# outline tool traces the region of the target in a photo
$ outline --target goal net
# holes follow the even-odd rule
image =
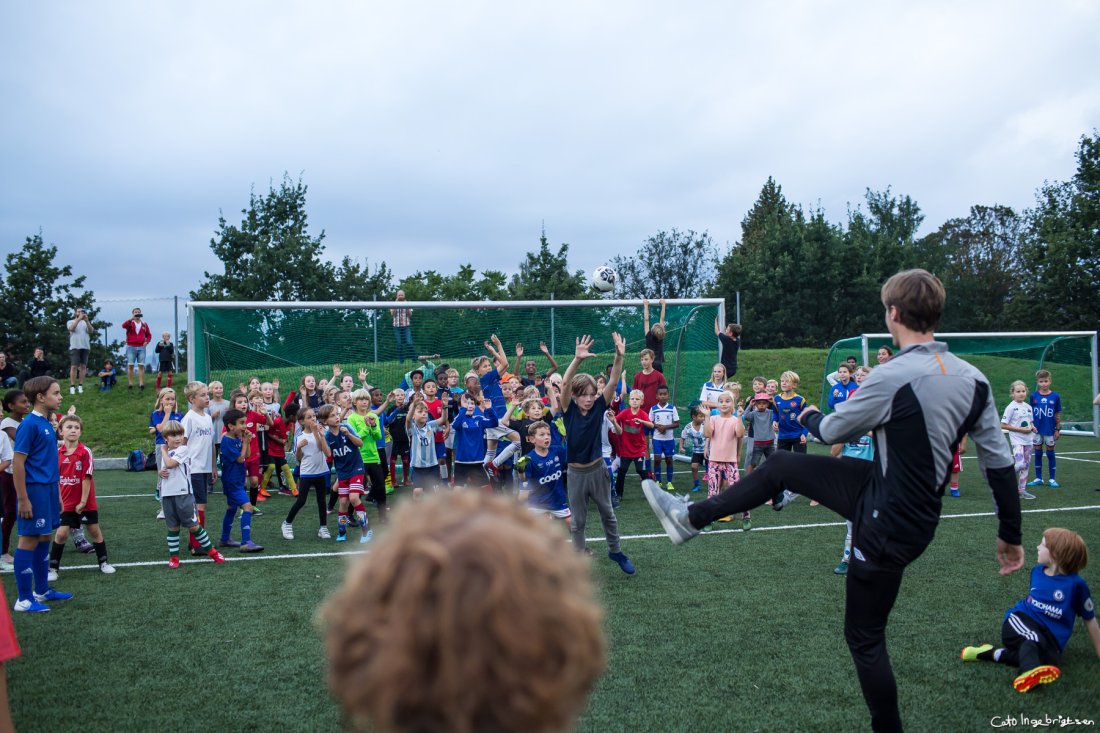
[[[1093,405],[1093,398],[1100,390],[1097,368],[1097,332],[1035,332],[1028,333],[936,333],[936,339],[947,343],[951,352],[980,369],[989,380],[999,410],[1009,401],[1009,387],[1014,380],[1023,380],[1033,391],[1036,371],[1047,368],[1052,374],[1052,388],[1061,395],[1063,434],[1099,435],[1100,409]],[[877,364],[876,353],[882,345],[893,347],[890,334],[865,334],[835,342],[827,355],[822,388],[821,408],[827,411],[827,400],[830,384],[827,377],[849,356],[855,356],[860,364]]]
[[[358,383],[358,369],[369,370],[367,382],[392,390],[417,363],[415,357],[433,355],[434,365],[448,364],[465,376],[473,357],[487,353],[482,343],[494,333],[500,338],[514,372],[516,343],[524,346],[523,362],[532,358],[541,374],[550,366],[538,347],[543,341],[564,372],[574,353],[575,337],[587,333],[594,337],[596,356],[586,361],[581,370],[596,375],[613,359],[612,331],[622,333],[628,345],[624,366],[631,377],[639,368],[638,356],[644,345],[642,301],[626,300],[543,301],[417,302],[192,302],[188,304],[188,377],[204,381],[220,380],[228,391],[255,376],[265,382],[278,377],[283,395],[297,387],[305,373],[330,381],[335,363]],[[717,358],[718,343],[714,333],[715,318],[724,326],[723,299],[684,299],[667,301],[664,371],[674,403],[684,408],[696,397]],[[404,333],[398,333],[390,309],[410,309],[411,348]],[[650,302],[651,325],[660,317],[660,305]]]

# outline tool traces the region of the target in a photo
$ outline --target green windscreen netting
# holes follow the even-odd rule
[[[950,351],[977,367],[986,375],[993,389],[995,403],[1000,410],[1010,401],[1009,390],[1012,381],[1021,380],[1034,390],[1036,370],[1047,369],[1052,373],[1052,389],[1060,393],[1062,400],[1062,418],[1063,430],[1095,433],[1093,401],[1096,369],[1094,346],[1095,333],[1086,332],[1079,334],[1034,333],[1006,334],[937,334],[936,339],[947,342]],[[858,363],[863,363],[863,344],[866,339],[868,361],[872,365],[877,364],[876,353],[880,346],[892,346],[890,337],[885,335],[864,335],[837,341],[832,347],[826,360],[825,375],[832,373],[848,356],[855,356]],[[821,387],[821,407],[826,410],[829,382],[823,377]]]
[[[319,379],[331,379],[334,363],[355,378],[360,367],[369,370],[367,381],[384,389],[395,388],[412,365],[410,356],[439,354],[431,360],[437,365],[446,363],[465,375],[473,357],[487,353],[482,343],[495,333],[501,340],[514,368],[516,342],[524,345],[524,359],[533,358],[541,372],[550,364],[538,349],[543,341],[564,371],[572,358],[577,335],[592,334],[598,355],[586,362],[582,370],[595,374],[613,360],[612,331],[619,331],[627,341],[626,369],[630,378],[639,368],[638,354],[644,347],[642,303],[582,301],[583,305],[549,301],[513,308],[489,303],[447,304],[410,302],[413,350],[403,347],[405,360],[400,362],[389,302],[315,308],[292,304],[275,308],[229,307],[191,302],[192,321],[189,327],[191,378],[203,381],[221,380],[228,391],[255,375],[265,382],[278,377],[283,395],[296,388],[304,374],[313,374]],[[698,394],[717,358],[718,341],[713,330],[721,300],[677,301],[667,304],[664,371],[675,404],[686,407]],[[650,303],[652,323],[659,317],[659,304]]]

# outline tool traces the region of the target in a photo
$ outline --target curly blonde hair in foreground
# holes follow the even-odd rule
[[[470,492],[454,492],[397,509],[390,530],[375,542],[370,553],[350,566],[343,584],[321,610],[329,662],[328,686],[354,723],[370,723],[382,733],[566,731],[580,712],[595,681],[605,668],[605,642],[601,626],[603,611],[593,597],[587,560],[571,551],[556,529],[511,500]]]

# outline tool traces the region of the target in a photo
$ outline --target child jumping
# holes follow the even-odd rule
[[[1017,692],[1027,692],[1038,685],[1054,682],[1061,674],[1060,659],[1078,616],[1082,619],[1098,656],[1100,656],[1100,632],[1089,587],[1077,573],[1086,567],[1088,559],[1087,547],[1080,535],[1067,529],[1048,528],[1037,548],[1037,564],[1031,572],[1028,596],[1009,609],[1002,624],[1002,648],[996,648],[991,644],[964,647],[961,654],[962,661],[990,661],[1017,667],[1020,672],[1012,684]]]

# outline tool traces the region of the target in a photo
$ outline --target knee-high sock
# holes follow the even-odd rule
[[[60,544],[55,541],[50,542],[49,557],[49,567],[55,570],[59,570],[61,558],[65,548],[65,544]]]
[[[1055,480],[1056,468],[1056,459],[1055,450],[1052,448],[1046,448],[1046,454],[1049,464],[1049,468],[1048,472],[1050,480]]]
[[[667,464],[666,471],[666,482],[671,483],[673,478],[673,464],[670,459]]]
[[[202,550],[207,551],[212,550],[212,543],[206,530],[200,525],[193,534],[197,539]]]
[[[275,470],[275,463],[270,463],[265,466],[260,483],[260,488],[265,491]]]
[[[1042,479],[1042,467],[1043,461],[1042,456],[1043,454],[1041,449],[1036,449],[1033,454],[1033,461],[1035,469],[1035,479]]]
[[[288,487],[292,492],[296,492],[298,489],[293,473],[289,465],[284,464],[282,468],[282,475]]]
[[[180,529],[175,530],[168,530],[167,535],[167,544],[170,557],[178,557],[180,544],[179,539]]]
[[[39,542],[34,551],[33,562],[33,571],[35,592],[39,594],[45,594],[49,588],[48,583],[49,543],[45,542]]]
[[[498,451],[492,461],[493,465],[499,468],[514,454],[520,449],[520,441],[509,442],[503,450]]]
[[[251,521],[253,514],[250,510],[242,512],[240,524],[241,528],[241,540],[242,544],[246,544],[251,541]]]
[[[232,527],[236,514],[236,507],[234,506],[228,508],[223,518],[221,539],[223,542],[229,540]]]
[[[34,550],[17,548],[14,552],[14,570],[18,593],[18,600],[25,601],[32,601]]]
[[[105,541],[97,543],[93,543],[93,547],[97,558],[97,563],[100,565],[106,564],[108,560]]]

